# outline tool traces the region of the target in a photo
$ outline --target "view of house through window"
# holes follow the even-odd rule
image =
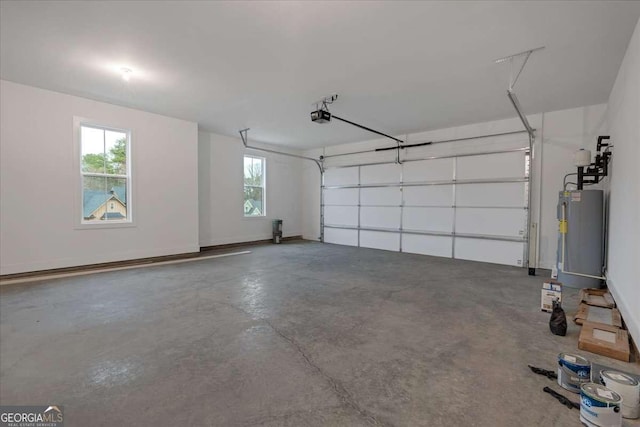
[[[255,216],[265,216],[265,159],[260,157],[244,156],[244,215],[248,217]]]
[[[130,220],[128,193],[130,174],[128,162],[129,144],[129,132],[93,126],[82,125],[80,130],[82,194],[82,222],[121,221],[126,221]]]

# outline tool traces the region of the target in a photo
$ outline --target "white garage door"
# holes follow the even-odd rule
[[[402,165],[393,163],[331,168],[325,170],[323,192],[324,242],[331,243],[521,266],[525,264],[526,248],[528,172],[528,153],[524,148],[508,151],[420,160],[406,160]]]

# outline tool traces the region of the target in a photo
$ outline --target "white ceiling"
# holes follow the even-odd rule
[[[251,127],[250,139],[303,148],[369,139],[376,136],[340,122],[323,125],[310,123],[311,102],[336,91],[341,97],[331,108],[333,113],[394,135],[516,116],[505,94],[508,80],[507,66],[492,63],[497,58],[541,45],[547,48],[532,56],[516,88],[525,112],[532,113],[606,102],[640,12],[640,2],[296,2],[3,2],[0,7],[0,75],[4,79],[199,122],[202,129],[237,137],[239,128]],[[122,66],[133,68],[132,80],[126,85],[116,72]]]

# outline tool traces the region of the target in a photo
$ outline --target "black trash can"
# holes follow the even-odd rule
[[[280,244],[282,240],[282,236],[283,232],[282,230],[283,224],[283,220],[279,219],[275,219],[272,223],[272,227],[273,243],[276,244]]]

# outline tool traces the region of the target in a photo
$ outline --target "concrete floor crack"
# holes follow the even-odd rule
[[[269,326],[275,333],[291,345],[301,356],[307,365],[315,371],[328,382],[339,399],[342,405],[354,411],[369,423],[373,425],[386,426],[391,426],[393,425],[379,419],[374,415],[359,405],[348,391],[339,381],[328,374],[310,358],[304,349],[298,344],[296,340],[284,333],[276,327],[266,318],[256,318],[249,312],[231,303],[218,301],[217,303],[234,309],[254,319],[262,322]]]
[[[357,412],[360,416],[373,425],[389,426],[389,424],[380,420],[374,415],[359,405],[341,383],[327,373],[320,367],[312,361],[303,348],[291,337],[285,334],[277,328],[267,319],[262,319],[274,332],[295,348],[302,357],[307,365],[313,369],[325,379],[331,386],[343,405]]]

